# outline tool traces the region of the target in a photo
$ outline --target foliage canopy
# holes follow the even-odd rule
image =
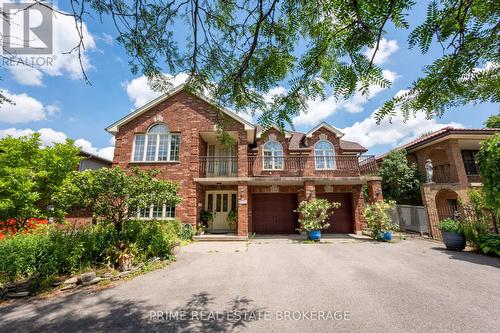
[[[367,96],[370,85],[386,87],[392,83],[382,76],[382,69],[376,64],[375,57],[384,38],[390,38],[388,30],[397,34],[410,28],[406,17],[414,13],[415,0],[322,0],[316,1],[280,0],[213,0],[146,1],[142,0],[70,0],[70,12],[63,15],[72,15],[81,40],[71,52],[81,54],[85,46],[83,38],[85,22],[93,16],[111,20],[115,28],[117,41],[129,55],[129,65],[133,74],[144,72],[154,90],[164,91],[171,87],[164,72],[175,73],[184,72],[190,75],[188,88],[209,91],[212,98],[238,110],[263,110],[259,120],[262,125],[276,124],[283,128],[295,116],[307,109],[307,101],[322,97],[331,89],[335,98],[348,98],[358,91]],[[407,35],[410,48],[417,48],[424,54],[437,45],[443,53],[423,70],[423,76],[415,80],[407,91],[386,102],[377,113],[377,118],[395,115],[400,108],[407,117],[411,111],[425,111],[429,117],[441,115],[446,108],[472,102],[499,101],[499,56],[500,42],[498,37],[500,10],[496,0],[473,1],[433,0],[429,3],[425,19]],[[275,96],[268,104],[262,96],[270,90],[281,86],[289,87],[286,91]],[[9,23],[9,16],[2,16],[3,20]]]

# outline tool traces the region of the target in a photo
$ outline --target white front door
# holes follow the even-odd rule
[[[211,211],[213,215],[213,219],[209,226],[209,231],[226,231],[230,230],[227,221],[228,215],[231,210],[235,210],[237,207],[236,191],[206,191],[206,199],[205,206],[206,210]]]

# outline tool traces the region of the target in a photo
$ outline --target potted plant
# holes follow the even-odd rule
[[[213,219],[213,212],[208,210],[202,209],[200,213],[200,224],[203,224],[205,227],[205,229],[208,228],[209,222],[211,222]]]
[[[439,223],[438,228],[441,232],[443,239],[445,245],[448,250],[452,250],[461,251],[465,248],[466,240],[463,231],[462,226],[459,221],[451,218],[446,218]]]
[[[198,225],[197,223],[196,231],[196,235],[203,235],[205,233],[206,227],[203,223],[199,223]]]
[[[238,219],[238,214],[237,209],[232,209],[228,214],[227,220],[228,226],[230,230],[233,230],[237,223]]]
[[[364,212],[364,216],[367,222],[367,225],[370,230],[370,235],[373,239],[381,241],[392,241],[393,231],[399,230],[399,227],[397,223],[394,223],[389,213],[394,206],[395,205],[394,201],[379,201],[372,204],[366,206]]]
[[[299,213],[299,227],[298,231],[303,231],[307,232],[309,240],[319,241],[321,238],[321,230],[327,228],[331,225],[326,222],[331,213],[331,209],[340,207],[340,203],[336,202],[330,202],[325,199],[314,199],[310,201],[302,201],[295,212]]]

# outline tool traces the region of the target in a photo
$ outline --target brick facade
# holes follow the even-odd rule
[[[176,217],[185,223],[196,225],[199,221],[199,215],[205,204],[206,190],[230,190],[237,193],[238,215],[237,235],[246,235],[252,231],[252,193],[296,193],[298,201],[314,199],[316,191],[325,191],[325,186],[316,184],[313,180],[301,180],[301,177],[324,179],[339,177],[350,177],[355,180],[356,185],[332,185],[330,189],[334,191],[351,193],[352,201],[354,230],[359,233],[365,224],[363,219],[364,197],[361,190],[359,169],[350,167],[343,170],[323,171],[314,169],[314,144],[323,137],[333,144],[337,156],[343,156],[339,138],[333,133],[321,127],[305,140],[310,149],[302,149],[299,153],[309,157],[304,173],[294,180],[297,185],[280,185],[280,178],[294,176],[280,171],[261,171],[263,176],[275,176],[265,185],[252,183],[249,168],[249,156],[263,156],[262,147],[272,134],[283,146],[283,155],[290,155],[288,138],[279,131],[272,128],[255,141],[255,145],[248,145],[253,140],[243,123],[228,116],[200,98],[181,90],[167,99],[119,126],[115,136],[115,153],[112,166],[129,170],[133,167],[144,169],[157,169],[161,171],[159,178],[178,182],[180,186],[179,195],[183,200],[176,208]],[[210,183],[199,181],[202,177],[199,156],[207,156],[207,145],[202,136],[207,133],[215,133],[219,123],[224,123],[226,129],[236,138],[237,176],[233,180],[221,179]],[[178,162],[132,162],[134,139],[135,134],[146,133],[149,128],[156,123],[162,123],[168,126],[170,133],[180,133],[180,158]],[[339,157],[336,163],[345,163]],[[263,178],[255,177],[262,183]],[[357,155],[349,155],[355,159]]]
[[[200,136],[200,132],[211,132],[215,130],[214,126],[224,120],[228,130],[238,132],[238,156],[242,157],[242,163],[238,164],[240,168],[239,172],[245,173],[247,142],[246,133],[242,124],[221,114],[211,105],[188,93],[181,91],[148,111],[120,127],[119,131],[115,136],[115,153],[112,165],[127,169],[137,166],[143,169],[156,169],[161,170],[158,178],[176,181],[180,184],[180,195],[182,202],[176,207],[176,215],[181,221],[195,225],[202,207],[198,204],[202,199],[199,194],[199,188],[193,179],[199,176],[199,162],[198,157],[206,153],[206,149]],[[142,163],[132,162],[134,135],[138,133],[145,133],[150,126],[161,121],[167,125],[171,133],[180,133],[180,162],[160,162]],[[178,120],[182,116],[182,121]]]

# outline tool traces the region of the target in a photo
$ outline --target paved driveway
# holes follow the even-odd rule
[[[56,332],[78,332],[82,331],[117,332],[157,331],[162,332],[233,331],[266,332],[316,332],[349,331],[391,332],[412,331],[426,332],[435,331],[492,332],[500,328],[500,260],[471,253],[459,253],[443,251],[439,243],[420,240],[408,240],[393,244],[378,244],[369,242],[336,240],[328,244],[305,244],[284,240],[263,239],[248,243],[197,243],[185,247],[177,262],[162,270],[153,272],[108,290],[93,294],[79,293],[55,299],[0,307],[0,332]]]

